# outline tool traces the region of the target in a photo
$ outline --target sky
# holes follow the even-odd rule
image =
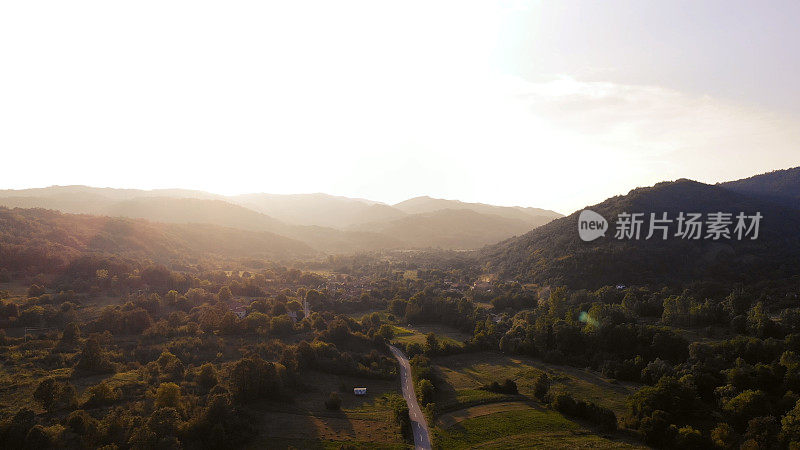
[[[321,192],[393,203],[419,195],[505,205],[535,206],[568,213],[638,187],[683,177],[712,183],[800,165],[800,1],[715,1],[391,2],[135,1],[9,1],[0,3],[0,188],[13,189],[74,184],[126,188],[188,188],[224,194]]]

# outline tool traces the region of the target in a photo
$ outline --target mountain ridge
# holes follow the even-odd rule
[[[475,249],[492,242],[523,233],[550,220],[549,217],[532,215],[531,210],[456,202],[460,209],[469,210],[475,205],[483,210],[471,215],[451,218],[448,224],[445,216],[453,213],[430,214],[440,210],[417,214],[410,214],[380,202],[321,194],[250,194],[228,197],[197,191],[174,189],[145,190],[102,188],[75,185],[0,191],[0,205],[12,208],[45,208],[69,213],[146,219],[154,222],[175,223],[203,223],[252,231],[266,231],[304,242],[319,251],[330,253],[347,253],[388,249],[441,248]],[[444,206],[453,205],[452,201],[445,201]]]
[[[587,208],[600,214],[609,221],[609,230],[605,237],[592,242],[582,242],[578,235],[578,219],[580,210],[517,237],[481,249],[481,259],[490,271],[502,277],[547,284],[564,284],[575,287],[594,287],[619,284],[671,283],[704,278],[720,278],[738,280],[756,278],[760,275],[789,275],[800,269],[800,213],[716,186],[683,179],[632,190],[627,194],[615,196]],[[668,213],[669,218],[676,218],[679,212],[699,212],[705,214],[717,211],[753,214],[760,212],[764,217],[761,223],[761,235],[757,241],[683,240],[674,236],[674,228],[669,229],[671,236],[666,240],[618,240],[614,238],[614,220],[620,212],[643,212],[649,219],[649,213]]]

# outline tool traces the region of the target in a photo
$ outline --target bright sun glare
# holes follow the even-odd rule
[[[663,87],[591,81],[576,73],[553,73],[531,61],[549,52],[540,48],[524,52],[524,42],[542,40],[543,33],[552,33],[552,11],[537,3],[451,2],[386,4],[382,2],[297,2],[285,3],[139,2],[127,5],[100,1],[79,3],[51,2],[39,9],[23,2],[1,6],[0,39],[0,58],[16,70],[0,72],[0,140],[7,165],[21,169],[8,174],[3,187],[16,188],[54,184],[84,184],[118,187],[186,187],[226,194],[250,192],[290,193],[321,192],[395,202],[418,195],[551,208],[565,213],[642,184],[685,176],[710,181],[741,176],[741,166],[753,171],[796,162],[795,150],[785,143],[798,141],[796,118]],[[734,152],[753,164],[727,164],[719,157]],[[769,147],[770,158],[755,159],[748,149]]]

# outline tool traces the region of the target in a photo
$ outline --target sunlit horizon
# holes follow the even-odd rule
[[[259,192],[276,194],[321,193],[392,203],[420,196],[511,206],[530,206],[568,213],[638,187],[683,177],[712,184],[800,165],[800,90],[789,74],[800,66],[797,31],[789,19],[799,8],[791,2],[751,11],[746,3],[678,3],[646,5],[622,1],[615,7],[566,2],[458,3],[310,3],[279,5],[248,2],[223,6],[200,2],[141,2],[134,7],[103,2],[49,3],[46,8],[23,3],[0,5],[0,41],[15,43],[0,48],[7,69],[0,73],[0,145],[7,168],[0,190],[71,184],[125,188],[183,188],[228,195]]]

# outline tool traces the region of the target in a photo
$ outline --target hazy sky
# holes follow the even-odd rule
[[[419,195],[501,204],[544,207],[567,213],[636,187],[682,177],[713,183],[800,164],[800,2],[595,1],[579,2],[360,2],[52,1],[0,2],[0,189],[67,184],[139,188],[182,187],[228,194],[251,192],[289,193],[320,192],[394,202]]]

